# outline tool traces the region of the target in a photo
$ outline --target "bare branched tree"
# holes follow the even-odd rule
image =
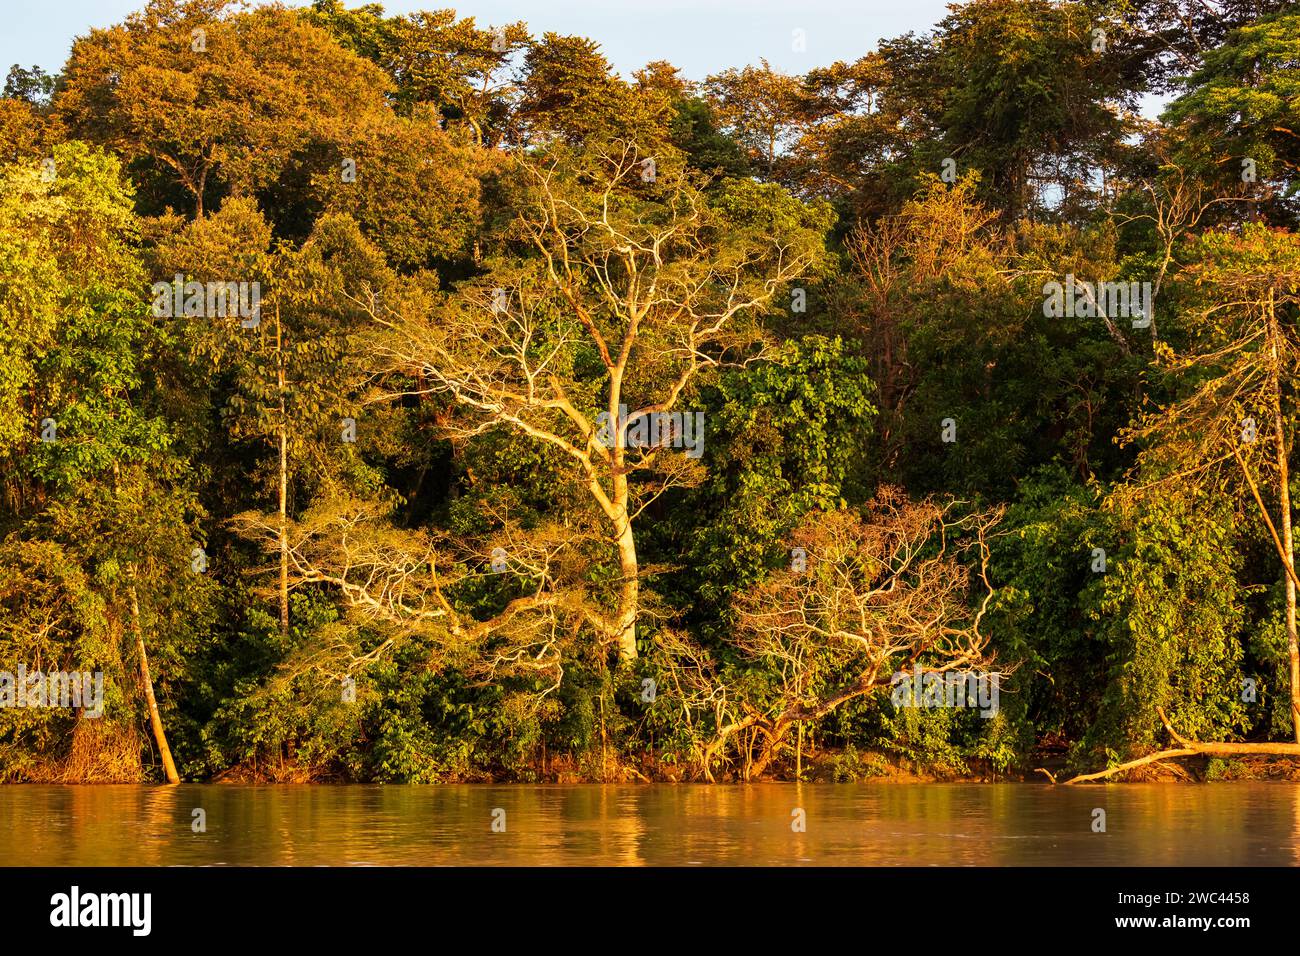
[[[741,655],[780,676],[759,693],[716,665],[706,653],[675,632],[664,635],[664,652],[671,660],[669,686],[683,695],[683,707],[710,722],[700,753],[701,773],[712,781],[712,765],[742,731],[757,730],[757,750],[746,744],[741,773],[746,779],[761,774],[786,743],[788,733],[801,722],[817,720],[847,702],[887,687],[894,672],[921,663],[930,672],[985,668],[993,663],[981,624],[993,593],[988,583],[989,538],[1002,513],[998,510],[957,515],[958,506],[909,501],[898,490],[884,489],[863,516],[848,510],[814,515],[796,530],[791,544],[806,553],[806,566],[779,570],[737,599],[734,644]],[[969,549],[976,553],[975,577],[984,584],[984,594],[973,609],[970,602],[972,571],[960,558]]]
[[[1194,233],[1214,207],[1229,203],[1246,201],[1251,193],[1246,183],[1239,184],[1234,193],[1215,192],[1205,180],[1177,163],[1169,154],[1170,146],[1166,141],[1155,135],[1153,130],[1150,142],[1160,162],[1158,176],[1138,183],[1147,194],[1151,212],[1129,218],[1124,221],[1148,220],[1155,230],[1158,246],[1159,264],[1156,270],[1152,295],[1153,302],[1159,299],[1179,244]],[[1156,317],[1149,317],[1152,339],[1159,338]]]
[[[544,674],[549,681],[541,697],[559,685],[565,644],[590,615],[590,597],[563,585],[563,581],[582,581],[587,570],[582,553],[586,540],[555,524],[525,531],[508,521],[485,543],[461,541],[447,534],[397,529],[382,508],[368,502],[344,501],[312,510],[302,520],[289,523],[286,544],[292,586],[325,585],[340,593],[352,627],[330,629],[328,636],[292,659],[282,677],[312,672],[336,680],[357,674],[370,664],[392,654],[405,640],[419,636],[433,648],[429,666],[453,662],[485,680],[522,673]],[[280,524],[254,512],[236,517],[235,525],[244,536],[269,543],[281,540]],[[479,592],[488,587],[501,594],[496,612],[474,617],[462,605],[469,590]],[[383,637],[364,650],[358,637],[362,629]]]
[[[435,301],[431,314],[363,301],[387,334],[376,347],[390,373],[403,373],[413,385],[384,392],[384,401],[409,394],[449,398],[454,412],[444,420],[447,434],[462,441],[495,429],[507,429],[560,453],[591,508],[589,526],[598,528],[621,569],[615,592],[587,616],[604,641],[616,643],[621,662],[637,657],[636,626],[641,600],[634,520],[658,495],[699,478],[700,420],[683,406],[697,377],[706,370],[761,354],[761,335],[752,323],[781,287],[810,267],[821,246],[815,231],[794,225],[781,235],[751,211],[742,225],[714,210],[682,169],[664,168],[628,144],[618,143],[578,161],[521,162],[521,206],[512,234],[518,254],[483,279],[467,283]]]

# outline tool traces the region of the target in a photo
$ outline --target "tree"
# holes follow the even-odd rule
[[[525,165],[513,235],[531,258],[500,262],[489,276],[463,285],[439,302],[435,320],[378,309],[374,318],[395,333],[382,345],[394,368],[418,377],[410,393],[447,396],[459,409],[449,432],[464,439],[503,427],[561,452],[606,528],[605,538],[618,551],[619,581],[614,610],[601,626],[603,637],[617,641],[621,661],[635,659],[639,579],[634,521],[650,500],[689,478],[693,460],[669,449],[687,439],[684,401],[698,376],[744,350],[745,331],[781,288],[817,260],[819,213],[753,184],[740,185],[711,204],[692,184],[679,165],[657,164],[653,183],[643,182],[647,159],[629,145],[615,143],[613,150]],[[642,487],[637,478],[642,474],[656,476]]]
[[[750,160],[770,178],[775,176],[779,154],[793,143],[797,128],[799,103],[803,90],[799,78],[785,75],[773,70],[764,59],[760,67],[734,68],[708,78],[703,85],[705,95],[722,124],[744,148]]]
[[[0,543],[0,610],[0,652],[11,674],[21,662],[33,670],[101,673],[104,712],[90,719],[63,709],[5,707],[0,710],[0,777],[6,781],[69,779],[83,781],[139,779],[140,743],[131,721],[121,721],[121,708],[115,706],[114,684],[124,687],[125,668],[119,656],[120,646],[109,637],[102,599],[77,561],[56,543],[9,536]]]
[[[744,779],[760,775],[780,751],[790,730],[804,722],[818,720],[849,701],[874,693],[891,682],[892,675],[921,663],[930,674],[991,666],[987,637],[979,628],[993,594],[988,588],[974,611],[969,607],[970,571],[957,558],[963,536],[978,550],[978,574],[987,586],[988,536],[1000,516],[997,511],[958,514],[955,506],[910,501],[896,489],[884,488],[862,514],[847,509],[811,514],[790,537],[790,545],[801,550],[805,563],[780,569],[736,597],[736,633],[730,640],[743,663],[737,674],[718,666],[709,655],[679,635],[665,635],[663,650],[669,662],[669,681],[682,697],[683,705],[714,717],[699,757],[702,773],[712,781],[712,763],[741,731],[756,727],[763,739],[756,756],[745,756]]]
[[[1290,456],[1294,446],[1296,373],[1300,366],[1300,340],[1297,336],[1296,308],[1300,303],[1300,245],[1293,236],[1251,224],[1238,235],[1226,231],[1206,233],[1195,245],[1194,258],[1180,279],[1192,297],[1183,315],[1188,342],[1181,354],[1164,342],[1156,350],[1163,368],[1181,388],[1160,410],[1147,414],[1125,433],[1125,440],[1142,442],[1140,490],[1158,487],[1166,494],[1179,493],[1179,489],[1216,488],[1241,497],[1249,490],[1281,563],[1293,733],[1300,743],[1300,654],[1297,650],[1295,550],[1292,509]],[[1278,520],[1274,522],[1265,491],[1274,497]]]
[[[516,88],[510,68],[517,54],[531,42],[524,23],[514,23],[491,29],[478,28],[473,17],[458,19],[454,10],[446,9],[385,18],[379,4],[370,4],[351,10],[344,9],[341,0],[315,0],[306,18],[332,33],[344,47],[374,62],[388,73],[396,86],[395,108],[400,115],[412,116],[420,106],[431,110],[450,127],[467,126],[476,144],[495,147],[503,137]]]
[[[516,85],[518,94],[511,117],[509,143],[523,145],[542,145],[554,139],[573,147],[589,141],[602,143],[617,139],[636,142],[648,157],[662,145],[669,116],[661,116],[658,124],[653,120],[660,99],[653,91],[629,86],[613,70],[596,43],[585,38],[564,36],[549,32],[528,46]]]
[[[11,67],[7,76],[3,92],[3,97],[23,100],[37,108],[44,108],[48,105],[57,85],[58,77],[49,75],[38,66],[25,69],[16,64]]]
[[[984,200],[1016,218],[1058,200],[1073,200],[1089,192],[1092,171],[1106,160],[1107,150],[1124,135],[1136,111],[1135,92],[1126,68],[1125,37],[1119,25],[1098,17],[1088,4],[1016,0],[994,0],[956,7],[928,38],[908,37],[891,45],[885,59],[895,79],[888,97],[907,101],[890,109],[912,116],[920,134],[912,152],[921,172],[938,172],[944,160],[952,160],[958,171],[979,170]]]
[[[787,556],[782,547],[797,524],[811,511],[832,509],[860,495],[861,466],[868,453],[877,411],[871,400],[876,392],[867,372],[868,360],[853,354],[850,343],[810,336],[784,344],[766,360],[722,373],[716,386],[701,391],[708,404],[711,438],[705,455],[709,476],[655,523],[655,532],[670,527],[674,535],[656,544],[665,561],[685,552],[672,605],[691,608],[689,618],[707,630],[728,630],[732,621],[726,611],[734,594],[760,581],[774,561]]]
[[[1147,149],[1154,154],[1157,167],[1131,185],[1144,208],[1127,221],[1148,221],[1155,240],[1155,263],[1152,302],[1160,301],[1165,281],[1175,263],[1175,256],[1185,237],[1201,226],[1219,207],[1246,199],[1252,187],[1242,182],[1227,190],[1216,189],[1186,158],[1171,156],[1171,149],[1187,145],[1161,129],[1152,130],[1146,141]],[[1152,339],[1159,338],[1159,323],[1156,314],[1149,317]]]
[[[123,25],[95,31],[75,44],[54,108],[75,135],[115,148],[161,205],[171,201],[177,187],[199,218],[211,198],[225,194],[248,195],[271,185],[314,144],[344,142],[352,124],[384,109],[388,82],[378,68],[339,47],[325,32],[308,24],[298,13],[281,7],[261,7],[247,13],[230,13],[231,0],[152,0],[143,12],[130,16]]]
[[[144,275],[135,247],[140,227],[131,209],[133,196],[116,160],[80,142],[55,147],[53,179],[37,164],[6,167],[1,174],[0,236],[14,251],[0,286],[6,313],[26,331],[9,337],[5,399],[12,422],[0,439],[0,452],[7,461],[4,521],[20,563],[36,561],[47,581],[57,580],[71,597],[84,588],[95,600],[81,595],[78,630],[93,637],[91,660],[124,678],[124,661],[135,655],[143,704],[168,782],[179,782],[155,692],[157,670],[149,667],[149,650],[168,652],[204,614],[204,587],[189,576],[199,510],[185,486],[184,469],[172,453],[172,437],[164,419],[151,411],[144,379],[149,352],[158,345],[141,291]],[[189,604],[189,617],[177,619],[176,608]],[[26,650],[39,655],[39,643]]]
[[[1140,76],[1154,92],[1167,92],[1178,87],[1182,79],[1197,71],[1209,53],[1222,46],[1231,32],[1254,21],[1286,9],[1291,0],[1153,0],[1135,5],[1127,0],[1103,4],[1106,13],[1122,21],[1133,38],[1131,55]]]
[[[270,226],[250,199],[229,199],[217,212],[191,224],[162,244],[154,257],[166,272],[178,271],[187,282],[211,283],[236,281],[257,284],[259,305],[256,317],[186,315],[174,317],[193,359],[229,378],[229,393],[214,397],[229,437],[237,446],[247,443],[275,448],[275,462],[266,481],[276,490],[279,619],[282,635],[289,630],[289,581],[288,526],[293,485],[305,486],[310,476],[327,485],[341,470],[333,461],[346,456],[345,419],[355,415],[357,369],[351,360],[357,323],[362,313],[351,305],[347,292],[365,287],[379,295],[393,280],[380,252],[364,239],[354,221],[334,213],[323,216],[302,246],[272,242]]]
[[[1169,107],[1163,120],[1170,125],[1187,125],[1185,136],[1193,147],[1207,143],[1221,175],[1230,182],[1273,182],[1286,197],[1293,197],[1300,186],[1300,104],[1295,93],[1300,80],[1300,14],[1283,13],[1237,27],[1222,45],[1206,53],[1199,69],[1186,80],[1187,92]]]
[[[382,115],[356,128],[340,151],[339,161],[350,164],[346,179],[339,164],[314,176],[314,192],[321,197],[326,212],[345,214],[358,222],[368,238],[382,249],[390,266],[408,272],[450,262],[461,270],[473,256],[474,243],[484,214],[482,179],[493,170],[496,154],[460,142],[439,128],[436,119],[421,107],[409,118]]]
[[[800,195],[833,197],[847,208],[842,217],[848,227],[858,218],[894,210],[910,185],[910,176],[902,171],[909,164],[910,137],[902,131],[921,132],[913,128],[914,110],[893,80],[887,58],[880,52],[873,52],[851,63],[838,62],[809,72],[802,80],[803,89],[795,104],[799,137],[783,164],[783,180]]]

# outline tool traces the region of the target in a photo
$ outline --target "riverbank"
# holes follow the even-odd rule
[[[1084,770],[1069,767],[1062,753],[1043,753],[1029,769],[1012,769],[1001,772],[975,765],[964,771],[927,768],[880,753],[836,750],[806,754],[797,779],[794,766],[778,766],[771,772],[747,781],[738,773],[715,772],[716,784],[761,783],[882,783],[895,784],[980,783],[1062,783]],[[1238,758],[1188,757],[1148,765],[1111,777],[1109,783],[1249,781],[1300,781],[1300,760],[1291,757],[1247,756]],[[567,759],[555,759],[523,777],[493,777],[488,775],[442,780],[437,783],[496,785],[525,784],[574,785],[604,783],[704,783],[690,768],[646,762],[636,765],[610,760],[604,770]],[[233,768],[208,782],[220,784],[298,784],[358,782],[315,777],[297,767],[284,765],[258,768]]]

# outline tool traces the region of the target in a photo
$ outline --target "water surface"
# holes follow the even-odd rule
[[[696,865],[1006,866],[1029,865],[1300,865],[1300,786],[1289,782],[1055,787],[1033,784],[876,784],[397,786],[0,786],[0,864],[7,865]],[[1106,810],[1106,833],[1094,832],[1094,809]],[[792,830],[795,809],[804,811],[805,832]],[[195,832],[196,809],[204,811],[206,832]]]

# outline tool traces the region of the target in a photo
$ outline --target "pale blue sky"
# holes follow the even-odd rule
[[[852,60],[875,47],[879,40],[929,28],[946,14],[946,0],[513,0],[441,0],[392,0],[382,4],[390,14],[449,6],[487,26],[524,19],[536,34],[549,30],[588,37],[600,42],[608,59],[626,76],[653,59],[669,59],[694,80],[725,68],[758,62],[763,57],[784,72],[798,73],[839,60]],[[51,72],[60,69],[76,36],[121,21],[128,12],[143,6],[144,0],[0,0],[0,72],[14,63],[40,66]],[[805,30],[806,52],[792,50],[792,30]]]

